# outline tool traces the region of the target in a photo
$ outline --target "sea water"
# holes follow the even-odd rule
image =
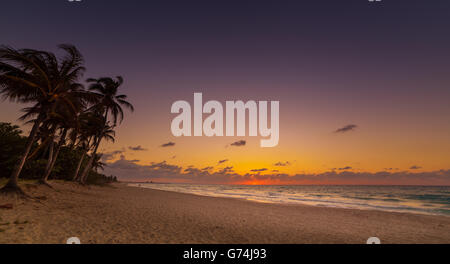
[[[253,186],[231,185],[206,185],[184,184],[161,184],[135,183],[130,186],[177,192],[216,197],[238,198],[257,202],[287,204],[301,204],[319,206],[360,209],[371,209],[387,211],[406,212],[426,214],[443,215],[450,216],[450,186],[308,186],[302,185],[278,186]]]

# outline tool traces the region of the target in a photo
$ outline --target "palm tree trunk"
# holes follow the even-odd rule
[[[54,156],[54,133],[51,137],[51,141],[49,145],[49,152],[46,166],[45,170],[45,174],[50,170],[51,164],[53,160]],[[43,183],[44,183],[41,178],[41,180],[38,182]]]
[[[57,159],[60,150],[62,146],[65,141],[67,131],[66,127],[63,131],[63,132],[60,137],[60,139],[52,156],[52,158],[51,160],[49,159],[50,166],[46,169],[44,176],[41,180],[40,182],[45,184],[48,185],[48,183],[47,181],[53,169]]]
[[[80,178],[80,182],[81,184],[85,184],[89,173],[92,167],[93,161],[97,152],[101,140],[99,139],[94,149],[88,162],[88,163],[84,169],[84,170]]]
[[[0,192],[5,193],[14,193],[20,195],[25,195],[24,193],[18,185],[18,179],[21,172],[25,163],[30,152],[40,125],[44,118],[44,114],[40,113],[34,124],[28,137],[26,145],[23,154],[17,162],[7,184],[1,189],[0,188]]]
[[[86,152],[83,152],[83,153],[80,159],[75,172],[73,177],[73,181],[77,181],[78,180],[79,172],[81,168],[85,155],[86,157]]]

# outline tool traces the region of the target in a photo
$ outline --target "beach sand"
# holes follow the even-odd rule
[[[70,237],[79,237],[82,243],[117,243],[121,244],[136,243],[158,244],[163,243],[303,243],[345,243],[364,244],[369,237],[379,237],[382,243],[450,243],[450,217],[376,211],[319,207],[312,206],[267,204],[228,198],[217,198],[131,187],[121,183],[103,187],[97,186],[84,187],[73,183],[53,182],[54,190],[44,186],[36,187],[29,184],[23,189],[33,197],[41,197],[38,201],[13,200],[0,196],[0,206],[9,203],[13,203],[13,209],[0,209],[0,243],[64,243]]]

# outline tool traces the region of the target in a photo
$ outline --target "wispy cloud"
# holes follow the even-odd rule
[[[352,124],[345,126],[334,131],[334,133],[344,133],[352,131],[353,131],[359,126]]]
[[[246,145],[246,141],[244,140],[239,140],[241,141],[237,141],[229,145],[239,147],[244,146]]]
[[[347,166],[345,167],[339,168],[337,169],[342,171],[343,170],[349,170],[353,169],[353,168],[349,166]]]
[[[175,143],[173,142],[167,142],[169,143],[162,144],[161,147],[171,147],[175,146]]]
[[[230,166],[226,167],[219,171],[218,173],[223,174],[234,172],[233,167],[234,166]]]
[[[263,168],[261,169],[254,169],[250,171],[252,172],[263,172],[269,170],[267,168]]]
[[[289,166],[292,164],[288,161],[285,162],[278,162],[273,165],[279,167]]]
[[[129,146],[129,149],[133,151],[147,151],[147,149],[143,148],[140,144],[139,146],[133,147],[134,146]]]
[[[222,160],[218,161],[218,164],[220,164],[230,161],[227,159]]]
[[[422,169],[422,167],[415,165],[413,166],[412,166],[408,169],[415,170]]]

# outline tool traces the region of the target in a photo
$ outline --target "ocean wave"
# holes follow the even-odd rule
[[[450,187],[400,186],[244,186],[210,185],[170,184],[130,184],[131,186],[186,193],[207,196],[237,198],[266,203],[295,204],[301,204],[343,208],[364,209],[429,214],[446,215],[450,216]]]

